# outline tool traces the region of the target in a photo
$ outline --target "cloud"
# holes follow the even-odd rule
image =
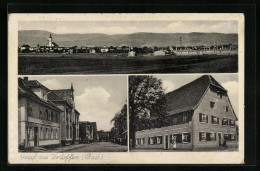
[[[42,84],[50,89],[61,89],[62,87],[62,85],[55,79],[48,79],[44,81],[43,80]]]
[[[75,97],[75,102],[76,108],[80,113],[80,121],[86,121],[97,122],[97,129],[100,130],[102,129],[108,131],[110,130],[112,126],[110,122],[111,120],[117,112],[119,112],[122,106],[110,100],[111,95],[102,87],[100,86],[96,86],[98,87],[86,88],[85,88],[84,92],[80,95]]]
[[[228,95],[230,99],[232,106],[236,114],[238,115],[238,98],[239,100],[238,91],[239,93],[238,88],[238,82],[236,81],[227,81],[229,82],[222,83],[222,86],[226,89],[228,90]]]
[[[164,83],[162,85],[165,90],[165,93],[167,93],[174,90],[176,87],[172,82],[167,80],[163,80],[162,82]]]

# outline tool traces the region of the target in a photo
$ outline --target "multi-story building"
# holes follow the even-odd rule
[[[80,123],[79,121],[79,132],[80,142],[85,142],[89,143],[90,142],[97,141],[97,129],[96,122],[81,121]]]
[[[51,91],[49,89],[42,85],[37,81],[32,82],[28,81],[28,77],[23,78],[25,79],[19,78],[18,81],[18,129],[19,149],[29,148],[30,147],[42,146],[59,145],[61,142],[60,115],[63,111],[60,109],[47,98],[47,94]]]
[[[229,99],[227,90],[220,85],[212,76],[205,75],[173,91],[166,94],[167,118],[168,121],[163,127],[139,131],[136,132],[136,148],[150,148],[169,149],[173,148],[173,142],[176,143],[176,147],[180,149],[193,149],[193,150],[201,148],[217,148],[225,144],[228,146],[237,146],[237,139],[236,124],[237,118]]]
[[[59,108],[63,111],[61,115],[61,143],[64,145],[68,145],[76,143],[80,142],[79,141],[79,117],[80,113],[75,109],[74,96],[74,91],[73,86],[72,84],[70,89],[52,90],[51,89],[51,93],[48,94],[48,99],[49,99]]]

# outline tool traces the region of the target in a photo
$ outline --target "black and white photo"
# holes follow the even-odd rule
[[[161,73],[238,73],[238,21],[224,20],[215,21],[209,20],[183,21],[117,21],[24,21],[18,22],[18,70],[19,74],[27,75],[44,74],[132,74]]]
[[[114,152],[122,152],[127,151],[127,112],[126,89],[126,76],[90,77],[83,77],[30,77],[18,78],[18,103],[19,101],[18,111],[19,151],[22,152]]]
[[[238,150],[238,119],[237,115],[238,111],[238,80],[236,75],[216,76],[209,75],[197,76],[157,75],[153,76],[141,75],[130,76],[129,81],[130,136],[130,144],[132,151],[169,151],[173,152],[178,151],[231,151]]]

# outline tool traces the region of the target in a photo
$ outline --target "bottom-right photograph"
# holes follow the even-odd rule
[[[238,109],[239,91],[238,74],[188,75],[184,75],[130,75],[128,79],[129,87],[128,97],[129,101],[129,143],[131,152],[148,151],[154,152],[159,151],[165,151],[169,152],[180,151],[238,151],[239,127],[238,123],[239,113]]]

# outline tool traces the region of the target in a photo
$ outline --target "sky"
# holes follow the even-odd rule
[[[139,32],[165,33],[182,33],[199,32],[203,32],[210,33],[208,32],[225,33],[237,33],[238,25],[237,21],[229,20],[214,21],[212,20],[200,20],[196,21],[20,21],[18,25],[18,30],[43,30],[58,34],[75,33],[81,33],[79,34],[88,33],[100,33],[113,35],[114,34],[127,34]]]
[[[31,80],[38,80],[42,84],[48,88],[52,90],[57,89],[70,89],[72,81],[75,92],[74,93],[75,108],[80,112],[80,121],[86,121],[97,122],[97,129],[100,130],[110,131],[113,125],[110,122],[116,113],[120,111],[127,99],[127,76],[73,76],[69,77],[55,76],[50,76],[46,77],[40,76],[37,77],[33,76],[28,78]]]
[[[217,75],[211,74],[216,81],[217,81],[228,91],[228,95],[230,99],[232,106],[237,116],[238,116],[238,97],[239,99],[238,90],[238,76],[233,74]],[[186,76],[180,75],[157,75],[156,78],[161,79],[163,84],[163,88],[165,89],[165,93],[171,92],[172,91],[196,79],[202,76],[203,75],[184,75]]]

